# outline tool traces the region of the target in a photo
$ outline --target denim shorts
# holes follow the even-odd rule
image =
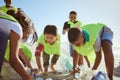
[[[74,48],[72,44],[69,44],[70,54],[71,57],[73,57]]]
[[[100,51],[101,47],[101,41],[106,40],[110,42],[112,44],[113,35],[113,31],[109,28],[106,26],[104,26],[100,31],[98,34],[98,36],[95,42],[94,47],[95,52],[96,52]]]

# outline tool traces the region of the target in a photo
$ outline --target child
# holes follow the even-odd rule
[[[65,22],[63,28],[62,34],[64,35],[70,28],[79,28],[83,25],[81,21],[75,19],[77,19],[77,13],[75,11],[71,11],[69,14],[69,18],[70,20]],[[71,44],[70,45],[70,55],[73,56],[73,52],[74,50]]]
[[[61,33],[65,34],[69,29],[74,28],[79,28],[83,26],[83,23],[80,21],[75,19],[77,19],[77,13],[75,11],[71,11],[69,14],[69,18],[70,20],[64,23],[63,30],[64,31]],[[75,54],[78,52],[76,52],[71,44],[70,45],[70,54],[73,58],[73,55],[77,55]],[[88,67],[90,67],[90,63],[87,57],[88,56],[84,56],[84,57],[87,62]],[[84,64],[81,62],[79,62],[78,65],[80,64]],[[73,54],[73,53],[74,53],[74,54]]]
[[[35,71],[33,72],[37,71],[37,69],[33,69],[30,63],[30,62],[32,59],[32,52],[30,50],[25,44],[21,43],[20,42],[20,47],[18,57],[19,55],[20,60],[21,60],[25,67],[27,67],[33,71]],[[9,57],[10,53],[9,55],[10,51],[9,48],[10,44],[9,41],[8,41],[6,49],[5,58],[5,62],[7,62],[8,64],[9,60]]]
[[[13,6],[11,6],[12,0],[4,0],[4,1],[6,5],[1,7],[0,6],[0,10],[4,11],[3,12],[7,13],[8,10],[12,10],[17,11],[17,8]]]
[[[52,72],[56,72],[55,68],[54,67],[54,66],[56,63],[59,57],[60,53],[60,37],[57,33],[57,29],[56,26],[52,25],[47,25],[44,29],[44,33],[39,37],[37,43],[38,41],[38,46],[36,48],[35,57],[36,55],[36,60],[38,68],[38,69],[42,71],[41,63],[40,60],[41,52],[43,52],[43,64],[44,70],[43,74],[45,75],[49,75],[48,74],[49,60],[51,55],[53,55],[52,60],[51,58],[51,63],[50,67],[52,71]]]
[[[28,65],[26,66],[32,69],[32,66],[30,65],[30,61],[32,57],[32,54],[28,47],[25,45],[23,45],[25,44],[21,42],[20,47],[19,53],[19,57],[23,63],[23,64]],[[11,10],[15,11],[16,13],[18,11],[16,7],[12,6],[11,7],[12,0],[4,0],[4,1],[6,5],[1,7],[0,6],[0,10],[6,13]],[[9,60],[9,51],[7,51],[6,52],[5,57],[8,62]],[[7,47],[7,50],[10,48],[8,47]],[[9,40],[8,43],[9,45]]]
[[[73,28],[69,30],[68,35],[69,42],[74,45],[74,49],[78,52],[76,53],[83,55],[88,56],[88,57],[90,60],[89,56],[92,56],[91,60],[93,57],[94,59],[94,54],[93,52],[97,53],[95,54],[96,56],[93,68],[92,68],[93,70],[98,68],[99,65],[101,60],[101,48],[103,49],[105,61],[107,72],[108,76],[110,80],[113,80],[113,73],[114,63],[114,59],[112,49],[112,43],[113,33],[110,28],[109,28],[105,25],[101,23],[96,23],[98,24],[90,24],[84,25],[82,28],[82,32],[81,30],[77,28]],[[74,71],[76,71],[76,67],[79,60],[80,60],[82,59],[76,56],[74,56],[75,60],[73,61],[74,67]]]
[[[24,80],[32,80],[32,76],[27,74],[25,70],[18,57],[19,46],[20,42],[23,38],[24,41],[24,39],[26,40],[29,36],[32,32],[33,33],[35,34],[34,29],[33,31],[34,27],[35,26],[32,26],[28,28],[27,26],[25,27],[21,27],[17,20],[13,18],[13,17],[6,14],[0,10],[0,73],[1,71],[2,65],[4,58],[4,56],[6,49],[7,42],[9,39],[10,43],[10,58],[9,60],[10,64],[15,70],[23,79]],[[36,41],[37,38],[35,37],[34,39],[34,36],[32,40]]]

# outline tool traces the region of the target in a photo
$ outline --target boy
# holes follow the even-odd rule
[[[81,30],[77,28],[73,28],[69,30],[68,35],[69,42],[74,45],[74,49],[78,52],[76,53],[86,56],[90,59],[89,56],[95,55],[93,54],[93,50],[96,54],[95,54],[96,56],[93,68],[92,68],[93,70],[98,68],[99,65],[101,60],[101,48],[103,49],[105,61],[107,72],[108,76],[110,80],[113,80],[113,73],[114,63],[114,59],[112,49],[112,43],[113,33],[110,28],[109,28],[105,25],[101,23],[96,23],[98,24],[90,24],[84,25],[82,28],[82,32]],[[80,59],[80,62],[82,58],[79,58],[77,55],[73,57],[75,58],[73,62],[74,66],[74,72],[78,71],[76,69],[77,64]],[[94,59],[94,56],[93,57]]]
[[[64,24],[62,33],[63,35],[71,28],[79,28],[83,25],[81,21],[75,19],[77,19],[77,13],[75,11],[71,11],[69,14],[69,21],[66,21]],[[73,56],[73,50],[74,52],[72,45],[70,43],[70,55]]]
[[[83,23],[80,21],[75,19],[77,19],[77,13],[75,11],[71,11],[69,14],[69,18],[70,20],[65,22],[63,28],[62,34],[64,35],[69,29],[74,28],[79,28],[83,26]],[[74,54],[75,56],[77,52],[76,52],[71,44],[70,45],[70,54],[73,58],[73,52]],[[90,63],[87,57],[85,55],[84,57],[87,62],[88,67],[90,67]],[[79,66],[79,64],[83,64],[84,63],[80,61],[78,64]]]
[[[51,55],[53,55],[52,59],[51,60],[51,65],[50,65],[52,72],[56,72],[55,68],[54,70],[54,65],[55,65],[59,57],[60,53],[60,37],[57,33],[57,29],[56,26],[52,25],[48,25],[44,28],[44,32],[38,39],[38,46],[36,48],[35,57],[36,55],[36,60],[38,68],[38,69],[42,71],[42,69],[40,60],[41,52],[43,52],[43,64],[44,70],[43,74],[45,75],[49,75],[48,74],[49,60]]]

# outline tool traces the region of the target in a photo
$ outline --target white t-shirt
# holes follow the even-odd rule
[[[96,52],[100,51],[101,47],[101,36],[103,29],[103,28],[99,31],[98,36],[94,44],[94,48],[95,52]]]
[[[0,30],[2,30],[5,34],[9,36],[12,29],[15,33],[16,32],[22,39],[23,34],[21,25],[20,24],[6,19],[1,19],[0,17]]]

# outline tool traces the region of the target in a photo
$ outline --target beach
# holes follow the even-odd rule
[[[10,65],[6,64],[4,64],[3,67],[2,71],[3,79],[1,80],[20,80],[21,79],[19,75],[14,71]],[[72,65],[72,58],[69,53],[69,44],[67,43],[62,43],[61,50],[61,54],[65,54],[63,55],[66,56]],[[114,68],[118,66],[120,61],[120,54],[117,53],[120,52],[120,49],[119,48],[115,49],[117,48],[113,48],[114,58],[114,63],[115,61],[114,66]],[[60,57],[55,67],[57,71],[58,69],[59,71],[62,70],[66,70],[67,69],[64,64],[64,63],[61,62],[61,59],[63,58]],[[29,47],[31,50],[33,54],[33,61],[31,63],[32,67],[37,68],[37,67],[34,54],[35,50],[35,46],[29,46]],[[104,56],[102,56],[102,60],[97,70],[102,71],[106,73],[105,65],[104,60]],[[114,76],[114,80],[120,80],[120,77],[118,77]],[[86,66],[86,61],[85,64]],[[49,70],[50,72],[50,69]]]

